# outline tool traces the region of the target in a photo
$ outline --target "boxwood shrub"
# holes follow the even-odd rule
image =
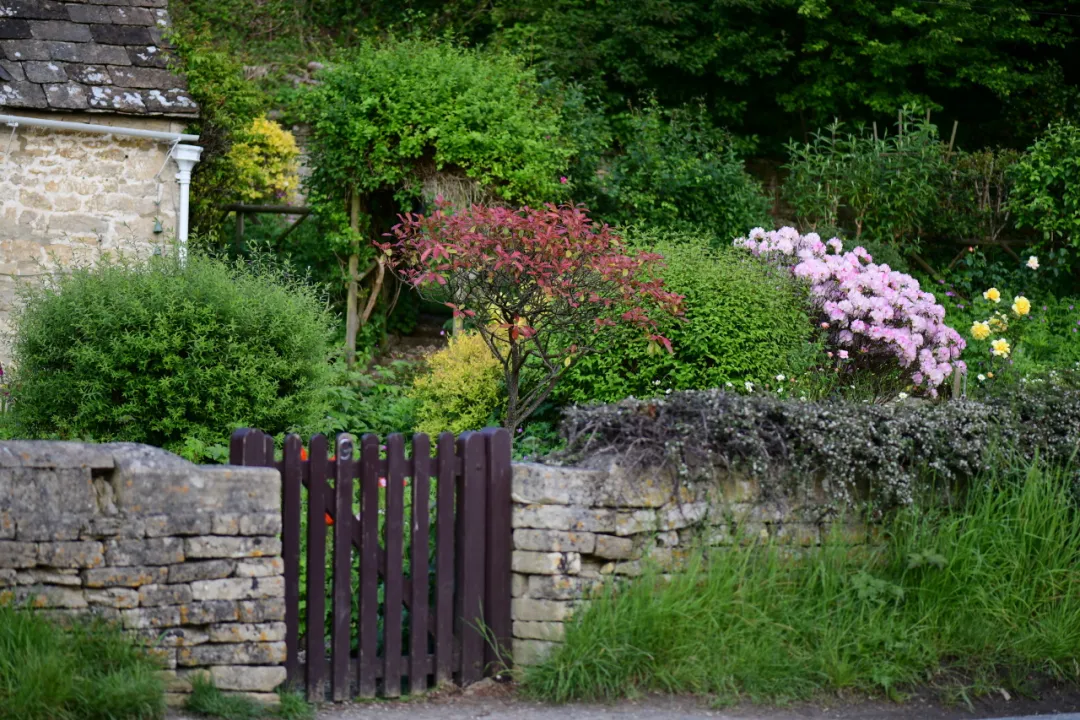
[[[281,274],[250,270],[209,258],[192,257],[184,264],[168,257],[154,257],[147,264],[114,259],[59,275],[50,285],[26,288],[15,321],[13,407],[17,432],[21,436],[144,442],[192,456],[207,445],[224,444],[235,426],[254,426],[273,434],[300,426],[325,414],[329,369],[326,361],[330,316],[314,290]]]
[[[646,397],[667,391],[719,388],[726,382],[762,382],[801,366],[803,357],[814,357],[812,344],[813,327],[806,310],[805,291],[784,274],[728,248],[713,250],[689,236],[671,236],[651,248],[663,255],[666,266],[661,273],[667,289],[685,296],[685,315],[680,318],[656,315],[660,325],[658,332],[671,340],[674,353],[650,353],[639,329],[626,327],[609,334],[597,353],[583,358],[568,370],[555,390],[557,400],[562,402],[617,401],[629,396]]]

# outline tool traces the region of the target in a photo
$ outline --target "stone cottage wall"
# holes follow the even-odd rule
[[[847,543],[865,543],[868,529],[857,522],[837,527],[839,509],[817,491],[805,492],[804,497],[766,500],[758,483],[742,475],[719,472],[713,480],[694,483],[677,483],[671,474],[655,470],[628,472],[614,465],[608,471],[519,463],[514,465],[512,493],[513,506],[512,601],[513,654],[516,665],[531,665],[543,659],[564,636],[565,623],[599,586],[614,579],[630,580],[641,574],[645,563],[652,563],[662,572],[678,570],[695,550],[722,551],[734,544],[770,540],[791,545],[794,549],[818,544],[824,533],[839,532]]]
[[[25,603],[57,617],[98,616],[114,621],[150,645],[166,664],[171,702],[182,700],[194,672],[206,672],[224,690],[249,693],[272,702],[272,692],[285,678],[284,581],[280,542],[280,480],[276,469],[196,466],[159,449],[133,444],[92,445],[55,442],[0,442],[0,602]]]
[[[0,334],[10,330],[10,312],[15,301],[15,283],[21,280],[37,281],[60,266],[93,262],[105,251],[144,256],[173,239],[178,198],[175,162],[166,162],[168,143],[131,137],[77,133],[19,126],[12,137],[10,128],[0,126]],[[170,119],[127,116],[22,114],[31,116],[172,132],[182,132],[184,122]],[[0,362],[8,359],[8,341],[0,342]],[[155,219],[161,219],[164,233],[154,234]]]

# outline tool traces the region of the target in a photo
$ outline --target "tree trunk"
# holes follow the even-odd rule
[[[355,367],[356,359],[356,343],[359,325],[357,301],[358,291],[358,274],[359,248],[354,247],[348,263],[348,273],[349,277],[347,295],[345,349],[346,363],[347,367],[350,371]],[[350,225],[354,232],[358,232],[359,227],[360,203],[359,193],[354,189],[351,195]]]

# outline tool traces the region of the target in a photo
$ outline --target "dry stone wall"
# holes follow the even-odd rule
[[[173,240],[178,194],[175,162],[167,161],[168,143],[130,137],[75,133],[19,126],[13,133],[5,127],[0,135],[0,225],[0,334],[10,330],[10,313],[16,300],[15,284],[20,281],[36,282],[61,267],[95,262],[104,251],[143,258]],[[182,132],[183,122],[164,118],[76,115],[64,115],[63,120],[173,132]],[[0,361],[8,360],[7,341],[0,344]],[[161,219],[163,233],[154,234],[156,220]],[[57,118],[46,114],[22,113],[29,116]]]
[[[280,541],[280,479],[276,469],[196,466],[160,449],[134,444],[89,444],[21,441],[0,443],[0,601],[23,603],[60,619],[95,615],[115,622],[143,641],[164,661],[171,701],[181,701],[195,672],[208,673],[222,690],[244,693],[273,702],[273,690],[285,680],[284,580]]]
[[[842,533],[844,540],[857,545],[867,540],[867,528],[860,523],[840,524],[841,510],[817,489],[811,487],[799,497],[765,499],[758,483],[742,475],[720,472],[711,480],[692,483],[677,482],[672,474],[657,470],[627,471],[615,465],[603,470],[520,463],[514,465],[512,495],[513,503],[512,606],[514,662],[519,665],[537,664],[563,639],[567,620],[603,583],[641,576],[646,563],[653,563],[661,572],[678,571],[694,551],[722,552],[734,544],[767,540],[791,545],[793,550],[818,544],[825,533]]]

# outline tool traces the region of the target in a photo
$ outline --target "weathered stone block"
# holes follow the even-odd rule
[[[513,655],[514,663],[519,666],[526,666],[535,665],[543,662],[556,646],[558,644],[539,640],[513,638]]]
[[[563,642],[565,635],[565,625],[561,622],[544,622],[514,621],[512,628],[512,634],[514,638],[543,640],[549,642]]]
[[[195,600],[248,600],[265,598],[284,597],[284,578],[280,576],[270,577],[230,578],[214,580],[196,581],[191,584],[192,594]]]
[[[244,623],[222,624],[211,627],[209,631],[210,641],[220,643],[267,642],[279,642],[285,640],[286,628],[284,622],[272,622],[268,623]]]
[[[9,587],[16,585],[17,581],[16,571],[13,569],[0,569],[0,588]]]
[[[513,551],[512,556],[512,570],[517,573],[554,575],[559,574],[575,574],[580,571],[580,555],[576,553],[547,553],[520,551]]]
[[[2,603],[5,597],[17,604],[25,604],[35,608],[66,608],[79,609],[86,608],[88,604],[83,592],[77,588],[42,585],[33,585],[31,586],[20,586],[12,590],[0,591],[0,603]]]
[[[668,531],[666,532],[657,533],[654,538],[657,545],[663,547],[673,547],[679,544],[679,533],[676,531]]]
[[[143,629],[136,631],[137,635],[147,640],[150,644],[162,647],[187,647],[202,644],[209,642],[209,634],[204,631],[188,627],[175,627],[162,630],[154,629]]]
[[[232,560],[211,560],[195,562],[189,561],[182,564],[175,565],[168,567],[168,582],[173,583],[186,583],[199,580],[210,580],[227,577],[233,574],[237,566],[237,562]]]
[[[239,615],[238,604],[234,602],[225,600],[214,600],[216,601],[196,602],[179,606],[179,611],[182,625],[207,625],[221,623],[234,622],[240,619]],[[284,604],[282,600],[282,620],[284,616]]]
[[[184,542],[181,538],[169,537],[142,539],[118,540],[107,541],[105,548],[107,564],[111,566],[169,565],[183,562],[185,558],[184,553]]]
[[[527,593],[528,585],[528,575],[516,574],[516,573],[512,575],[511,588],[511,594],[513,598],[523,597]]]
[[[284,566],[282,558],[258,558],[256,559],[242,560],[237,563],[235,573],[236,577],[264,577],[284,574]]]
[[[114,516],[92,516],[80,535],[80,539],[96,539],[109,537],[130,538],[141,538],[145,533],[145,524],[143,520],[126,516],[112,515]]]
[[[235,665],[276,665],[284,662],[286,650],[284,641],[265,643],[218,644],[208,644],[179,648],[177,654],[177,662],[179,666]]]
[[[694,503],[671,504],[661,508],[658,512],[659,529],[664,531],[681,529],[700,522],[707,516],[709,505],[705,502],[692,502]]]
[[[185,584],[156,585],[143,585],[138,592],[139,604],[144,607],[150,607],[166,605],[182,605],[191,603],[193,599],[192,586]]]
[[[513,508],[512,524],[514,528],[523,528],[588,532],[611,532],[615,530],[615,511],[606,509],[596,509],[571,506],[549,505],[518,505]]]
[[[530,598],[554,600],[576,600],[588,597],[594,590],[603,584],[593,579],[569,576],[545,575],[532,575],[529,579],[529,587],[528,594]]]
[[[250,692],[269,693],[285,682],[286,672],[284,667],[232,666],[215,666],[210,668],[211,677],[218,689]]]
[[[35,515],[20,515],[15,523],[16,527],[15,538],[21,541],[32,542],[78,541],[82,532],[89,525],[86,516],[70,515],[64,515],[54,516],[33,514]]]
[[[150,608],[139,608],[128,610],[124,610],[121,614],[123,626],[126,629],[167,628],[178,626],[182,624],[180,609],[176,607],[154,607]]]
[[[17,571],[17,584],[24,585],[31,585],[36,584],[70,586],[77,587],[82,586],[82,580],[77,569],[33,569]]]
[[[606,535],[597,535],[595,550],[593,554],[601,558],[617,560],[633,558],[634,552],[634,541],[628,538]]]
[[[545,505],[549,504],[589,506],[593,505],[599,488],[606,480],[606,472],[600,471],[558,467],[529,463],[515,463],[513,467],[512,490],[512,498],[515,503]]]
[[[38,545],[38,564],[49,567],[62,568],[97,568],[104,564],[103,546],[100,542],[92,541],[44,542]]]
[[[637,510],[633,511],[617,512],[615,526],[615,534],[622,537],[658,530],[658,524],[655,510]]]
[[[583,554],[592,554],[597,543],[597,537],[594,533],[580,532],[570,532],[551,530],[516,529],[513,535],[513,546],[515,550],[546,552],[577,552]]]
[[[145,533],[147,537],[182,536],[206,535],[211,533],[212,521],[212,515],[208,513],[200,513],[196,514],[172,515],[153,515],[145,519]]]
[[[240,534],[240,515],[236,513],[222,513],[213,515],[210,534],[222,536],[234,536]]]
[[[38,545],[31,543],[23,543],[4,541],[0,541],[0,568],[31,568],[38,564]]]
[[[569,618],[576,604],[572,602],[545,600],[525,597],[527,598],[514,598],[511,602],[511,618],[516,621],[564,621]]]
[[[284,620],[285,614],[285,604],[284,599],[275,598],[251,601],[242,601],[238,603],[239,621],[253,623]]]
[[[95,588],[120,586],[127,587],[140,587],[144,585],[165,583],[168,576],[168,567],[132,567],[110,568],[100,568],[83,571],[83,582],[86,587]]]
[[[279,539],[266,537],[241,537],[204,536],[185,539],[185,556],[191,558],[235,558],[277,556],[281,554],[281,544]]]
[[[130,609],[139,606],[139,594],[135,589],[115,587],[102,589],[89,589],[84,592],[87,602],[92,606],[100,606],[121,609]]]
[[[279,534],[282,530],[282,515],[278,512],[272,513],[246,514],[240,517],[240,535],[253,536],[259,535],[270,536]]]

